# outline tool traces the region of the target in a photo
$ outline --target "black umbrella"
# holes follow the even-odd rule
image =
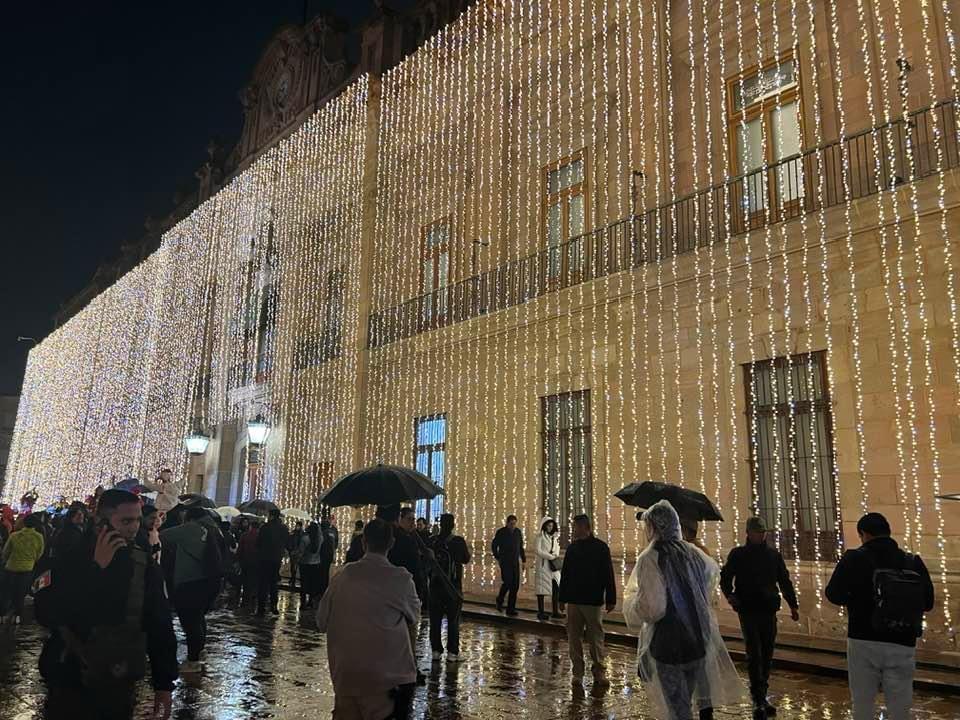
[[[614,495],[628,505],[644,508],[648,508],[662,500],[668,500],[681,517],[703,521],[723,521],[722,516],[710,500],[702,493],[671,484],[653,481],[648,481],[641,483],[630,483]]]
[[[186,506],[197,506],[205,508],[214,509],[217,507],[215,502],[209,498],[203,495],[195,493],[187,493],[179,496],[179,499],[182,504]]]
[[[443,493],[442,489],[421,473],[409,468],[382,464],[351,473],[342,477],[327,491],[319,499],[320,504],[331,507],[354,505],[392,505],[407,501],[422,499],[431,499]]]
[[[237,507],[241,512],[254,514],[260,516],[267,516],[271,511],[275,510],[279,511],[279,507],[270,501],[261,499],[255,499],[240,504]]]

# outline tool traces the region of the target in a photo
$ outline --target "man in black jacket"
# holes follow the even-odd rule
[[[848,608],[848,672],[854,720],[873,719],[876,696],[880,689],[884,691],[889,717],[893,720],[906,720],[910,713],[915,662],[915,648],[919,630],[890,631],[875,620],[875,571],[885,569],[909,571],[922,590],[922,607],[913,608],[918,613],[932,611],[934,604],[934,589],[928,571],[920,557],[902,551],[890,536],[891,530],[888,521],[880,513],[868,513],[858,521],[857,530],[862,543],[860,548],[847,551],[840,560],[825,590],[825,595],[830,602]]]
[[[101,494],[97,509],[97,526],[55,558],[52,569],[40,579],[35,603],[38,620],[52,631],[39,657],[40,672],[51,689],[46,711],[49,717],[94,718],[131,718],[137,682],[142,674],[145,656],[149,656],[154,691],[153,716],[164,720],[170,716],[172,688],[178,676],[176,653],[177,644],[161,571],[149,554],[149,548],[137,541],[141,512],[138,496],[124,490],[110,489]]]
[[[470,552],[464,539],[460,536],[453,534],[455,519],[452,514],[441,514],[440,519],[440,534],[430,538],[428,546],[435,563],[430,579],[429,595],[430,637],[432,649],[432,658],[436,662],[442,658],[444,649],[442,641],[441,628],[444,615],[447,619],[447,662],[456,663],[460,660],[459,629],[462,606],[462,588],[463,566],[471,560]]]
[[[616,606],[616,587],[610,551],[608,545],[593,535],[590,519],[585,514],[573,517],[573,530],[574,542],[567,548],[561,572],[560,593],[560,604],[566,605],[568,642],[573,671],[572,679],[575,684],[582,683],[585,670],[582,646],[584,635],[589,643],[595,687],[602,688],[610,685],[606,677],[604,633],[602,621],[602,614],[604,607],[609,614]]]
[[[492,543],[492,552],[500,567],[502,583],[496,602],[497,610],[503,612],[504,597],[508,598],[506,614],[510,616],[517,616],[516,604],[521,575],[521,564],[525,564],[525,557],[522,532],[517,528],[517,518],[514,514],[506,518],[506,525],[497,531]]]
[[[273,508],[269,513],[269,521],[260,529],[257,539],[258,583],[258,606],[256,614],[261,617],[265,615],[267,599],[269,594],[271,611],[274,615],[279,614],[278,601],[278,586],[282,561],[288,545],[289,533],[282,521],[279,510]]]
[[[738,613],[746,650],[755,719],[775,715],[776,709],[766,698],[777,630],[777,612],[781,606],[781,593],[786,600],[794,622],[799,619],[797,597],[781,553],[765,543],[767,530],[764,521],[758,517],[750,517],[746,524],[747,542],[731,551],[721,572],[721,589],[732,608]]]

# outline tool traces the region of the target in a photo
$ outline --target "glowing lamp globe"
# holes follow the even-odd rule
[[[192,455],[203,455],[206,451],[210,441],[209,437],[200,433],[194,433],[187,436],[184,441],[188,452]]]
[[[261,445],[265,444],[270,433],[271,429],[269,422],[264,419],[260,414],[255,419],[248,421],[247,427],[249,442],[253,445]]]

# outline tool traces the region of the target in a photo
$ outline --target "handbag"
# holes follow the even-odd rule
[[[558,559],[548,559],[548,565],[551,572],[561,572],[561,567],[560,563]]]
[[[144,597],[144,579],[148,560],[146,553],[138,548],[131,548],[130,552],[133,563],[133,568],[124,620],[121,625],[95,626],[88,639],[81,644],[78,652],[82,666],[82,680],[85,687],[92,689],[99,689],[136,682],[146,676],[146,660],[147,650],[146,635],[142,629],[142,616]]]

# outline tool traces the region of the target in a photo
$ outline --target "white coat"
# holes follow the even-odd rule
[[[545,517],[541,522],[535,545],[536,560],[535,571],[535,595],[551,596],[553,591],[553,582],[559,583],[561,574],[559,570],[555,571],[550,569],[550,560],[559,561],[560,556],[559,531],[555,532],[552,536],[543,531],[543,526],[553,518]]]

